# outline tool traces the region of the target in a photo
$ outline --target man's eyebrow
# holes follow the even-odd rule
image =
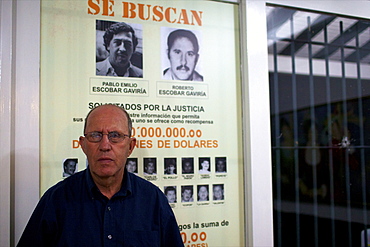
[[[128,39],[122,39],[114,38],[114,41],[118,41],[127,42],[132,42],[131,38],[130,40]]]

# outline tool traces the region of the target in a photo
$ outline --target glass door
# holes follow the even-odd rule
[[[370,246],[366,233],[370,226],[370,82],[370,21],[366,20],[321,13],[310,12],[278,6],[267,6],[267,22],[269,61],[270,101],[271,118],[274,212],[274,232],[275,246]]]

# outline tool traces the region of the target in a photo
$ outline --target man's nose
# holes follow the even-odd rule
[[[111,145],[110,141],[108,137],[108,135],[103,135],[102,139],[99,144],[99,149],[102,151],[107,151],[111,150]]]
[[[186,65],[187,63],[186,55],[181,55],[180,61],[181,65]]]
[[[124,43],[122,43],[121,45],[120,43],[119,50],[122,51],[126,51],[126,49]]]

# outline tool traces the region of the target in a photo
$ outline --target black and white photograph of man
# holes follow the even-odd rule
[[[77,171],[78,159],[76,158],[68,158],[64,160],[63,165],[63,177],[68,177],[72,175]]]
[[[165,171],[163,172],[167,175],[176,175],[177,173],[177,171],[176,158],[164,158],[164,165]]]
[[[181,202],[192,202],[194,201],[193,196],[193,186],[191,185],[184,185],[186,186],[181,186]]]
[[[144,158],[144,175],[154,175],[158,174],[156,173],[157,167],[157,163],[156,158]]]
[[[137,174],[138,172],[137,168],[138,168],[137,164],[138,160],[137,158],[127,158],[126,167],[127,171],[133,173]]]
[[[182,158],[182,174],[194,174],[194,158]]]
[[[197,186],[198,196],[198,201],[209,201],[209,185],[199,185]]]
[[[208,157],[200,157],[199,160],[199,174],[210,174],[211,169],[210,164],[210,158]]]
[[[222,184],[214,184],[213,187],[213,200],[224,200],[224,185]]]
[[[215,160],[216,166],[216,170],[215,168],[216,173],[226,173],[227,169],[226,167],[227,163],[226,161],[226,157],[216,157]]]
[[[165,186],[164,189],[164,194],[165,194],[167,198],[169,203],[175,203],[177,202],[176,187],[177,186]]]
[[[142,54],[141,35],[139,39],[137,34],[141,34],[140,25],[129,24],[124,22],[115,22],[96,20],[96,75],[103,76],[134,77],[141,78],[143,77],[142,62]]]
[[[162,64],[163,70],[162,79],[169,80],[198,81],[203,81],[203,76],[199,73],[200,65],[198,64],[200,56],[200,47],[197,35],[194,30],[176,29],[162,28]]]

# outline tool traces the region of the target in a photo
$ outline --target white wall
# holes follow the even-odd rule
[[[40,24],[40,2],[36,0],[13,0],[0,1],[0,97],[0,163],[0,208],[0,246],[15,246],[39,198],[39,80]]]
[[[16,5],[15,47],[13,55],[15,58],[14,69],[15,75],[13,83],[15,87],[14,128],[14,179],[15,183],[14,192],[15,197],[14,202],[14,226],[15,242],[17,243],[26,223],[38,200],[39,196],[39,95],[39,77],[40,45],[40,2],[37,0],[18,0]]]
[[[11,44],[10,40],[12,29],[11,21],[12,15],[11,8],[12,10],[12,1],[2,1],[0,4],[0,141],[0,189],[0,246],[10,246],[10,229],[9,225],[10,219],[10,194],[11,196],[10,187],[10,159],[11,147],[10,143],[11,123],[10,113],[11,95],[11,89],[10,85],[11,77],[11,73],[5,73],[5,71],[11,71],[10,65],[11,57]]]
[[[245,165],[245,188],[246,212],[245,219],[247,223],[246,242],[246,246],[273,246],[272,184],[271,173],[271,156],[269,96],[269,91],[267,49],[267,35],[266,26],[265,1],[245,1],[242,7],[243,18],[242,23],[242,30],[246,30],[242,35],[242,44],[243,50],[242,54],[243,82],[243,101],[244,111],[243,117],[245,136],[244,135]]]

